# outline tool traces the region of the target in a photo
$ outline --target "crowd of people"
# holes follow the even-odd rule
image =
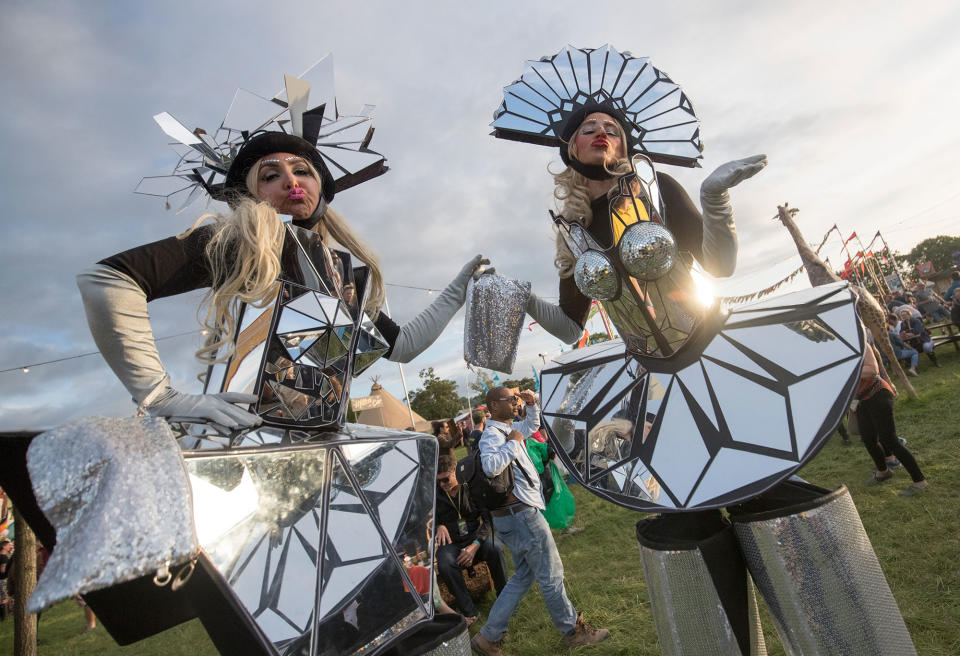
[[[924,353],[934,367],[940,367],[935,351],[935,343],[932,335],[927,328],[931,326],[940,326],[948,320],[960,328],[960,270],[951,272],[952,282],[942,296],[928,283],[918,282],[912,291],[885,297],[886,308],[889,313],[887,317],[888,335],[897,359],[907,366],[907,374],[914,376],[919,375],[918,367],[920,353]]]

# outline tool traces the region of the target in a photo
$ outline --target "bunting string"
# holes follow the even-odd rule
[[[805,265],[801,265],[786,277],[766,288],[752,293],[743,295],[726,297],[721,297],[720,301],[725,304],[734,305],[754,300],[773,293],[783,285],[793,281],[800,273],[804,271]],[[827,231],[818,247],[814,251],[818,255],[826,243],[831,233],[838,228],[836,224]]]

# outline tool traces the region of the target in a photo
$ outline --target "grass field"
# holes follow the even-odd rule
[[[933,369],[922,356],[920,377],[912,379],[921,399],[913,400],[901,395],[895,408],[899,434],[910,439],[908,444],[932,485],[927,493],[909,498],[898,497],[896,493],[910,482],[905,472],[898,472],[892,482],[869,488],[865,483],[874,466],[855,436],[853,446],[844,446],[836,435],[800,474],[809,481],[827,487],[848,486],[921,656],[954,656],[960,653],[960,456],[960,356],[948,345],[937,350],[943,369]],[[564,562],[569,596],[591,624],[611,629],[611,638],[595,647],[566,650],[551,623],[539,595],[533,590],[524,600],[513,619],[503,651],[510,656],[536,656],[553,652],[604,655],[659,655],[633,527],[642,516],[603,501],[574,486],[578,506],[574,524],[584,530],[575,534],[556,538]],[[119,648],[101,627],[85,634],[82,611],[74,602],[65,602],[43,615],[39,625],[39,652],[42,656],[124,654],[203,656],[216,653],[198,622],[191,622],[129,647]],[[0,623],[0,654],[12,652],[12,620]],[[767,616],[764,623],[769,654],[785,653]],[[491,595],[481,607],[481,622],[493,600]]]

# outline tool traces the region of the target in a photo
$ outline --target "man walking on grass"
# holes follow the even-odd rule
[[[568,646],[587,645],[601,641],[610,635],[606,629],[593,629],[576,612],[566,594],[563,582],[563,566],[549,527],[541,512],[545,508],[537,472],[526,451],[523,438],[539,428],[539,413],[534,395],[528,391],[520,392],[520,397],[526,404],[526,421],[512,424],[517,396],[504,387],[490,389],[486,397],[487,407],[491,414],[479,443],[481,463],[487,476],[495,476],[508,467],[513,467],[514,487],[504,506],[491,510],[495,530],[512,553],[516,569],[490,610],[487,621],[470,643],[474,652],[483,656],[501,656],[500,641],[517,606],[535,581],[539,584],[541,594],[555,626],[561,631]]]

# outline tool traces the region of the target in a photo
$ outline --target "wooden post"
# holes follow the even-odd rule
[[[37,545],[34,533],[14,506],[14,520],[15,530],[13,572],[15,586],[14,605],[14,655],[19,656],[37,656],[37,616],[26,612],[27,601],[36,586],[37,578]]]

